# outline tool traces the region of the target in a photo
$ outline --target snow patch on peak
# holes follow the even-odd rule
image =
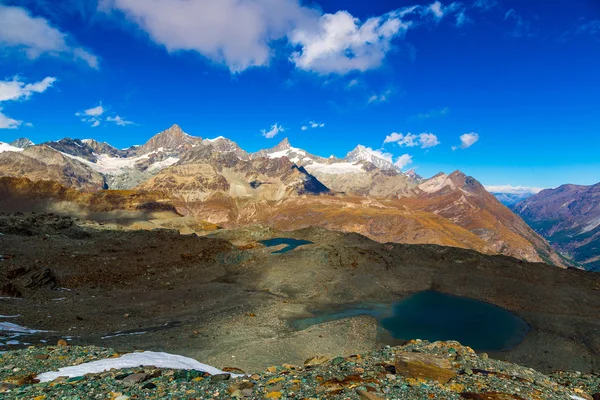
[[[449,187],[454,190],[456,186],[450,177],[443,173],[441,173],[423,183],[418,186],[421,190],[427,193],[434,193],[439,191],[447,187]]]
[[[0,142],[0,153],[5,152],[19,152],[25,150],[22,148],[16,147],[6,143],[2,142]]]
[[[218,136],[218,137],[211,139],[204,139],[208,142],[214,142],[218,140],[223,140],[221,139],[227,140],[229,140],[222,136]]]

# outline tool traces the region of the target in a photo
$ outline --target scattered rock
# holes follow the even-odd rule
[[[149,374],[143,373],[135,373],[126,377],[121,381],[127,385],[131,385],[138,384],[143,382],[149,378]]]
[[[306,360],[304,363],[304,367],[314,367],[322,365],[328,362],[330,360],[326,357],[322,356],[316,356]]]
[[[242,370],[238,368],[232,367],[226,367],[221,370],[224,372],[226,372],[234,374],[245,375],[246,373]]]
[[[9,282],[1,286],[0,287],[0,296],[7,297],[20,298],[22,297],[22,293],[18,290],[16,286]]]
[[[34,358],[38,359],[39,360],[45,360],[49,358],[49,355],[47,354],[37,354],[33,356],[35,357]]]
[[[415,378],[423,378],[437,381],[444,384],[456,376],[456,372],[452,367],[451,362],[447,359],[430,354],[407,352],[399,352],[396,357],[395,369],[397,374],[404,376]]]
[[[68,342],[67,341],[63,339],[59,339],[57,343],[57,346],[65,347],[69,346]]]
[[[7,279],[12,280],[29,273],[30,269],[25,267],[19,267],[8,271],[6,275]]]
[[[231,374],[227,373],[223,374],[220,374],[212,375],[210,380],[216,382],[229,380],[231,378]]]
[[[25,287],[30,288],[39,288],[43,287],[48,286],[52,289],[56,288],[57,284],[56,283],[56,279],[54,275],[51,270],[47,268],[43,270],[35,273],[30,277],[28,281],[25,285]]]

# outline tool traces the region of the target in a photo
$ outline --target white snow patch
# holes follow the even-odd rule
[[[6,143],[2,142],[0,142],[0,153],[5,152],[20,152],[24,150],[24,149],[12,146]]]
[[[439,176],[430,179],[418,186],[422,191],[429,193],[434,193],[441,190],[446,187],[450,187],[452,189],[456,189],[456,187],[452,181],[452,180],[448,179],[448,175],[444,174],[440,174]]]
[[[7,316],[9,315],[0,315],[0,318],[17,318],[21,316],[21,314],[16,314],[18,315]]]
[[[10,340],[6,342],[6,345],[19,345],[20,343],[19,341],[15,340]]]
[[[306,158],[307,154],[304,150],[297,148],[291,147],[291,148],[276,152],[268,153],[268,157],[272,159],[286,157],[291,160],[289,161],[296,162],[302,160]],[[304,157],[300,158],[298,157],[294,157],[294,160],[290,159],[291,154],[296,154]]]
[[[37,330],[24,327],[18,325],[13,323],[7,322],[0,322],[0,332],[9,332],[23,334],[31,334],[43,332],[47,332],[48,331],[41,330]]]
[[[42,382],[48,382],[62,376],[74,377],[104,372],[113,369],[133,368],[141,366],[153,366],[159,368],[190,370],[196,370],[208,373],[212,375],[223,374],[224,372],[218,369],[199,362],[191,358],[162,352],[157,352],[145,351],[147,352],[132,353],[126,354],[118,358],[112,358],[95,361],[74,366],[60,368],[58,371],[42,373],[36,377]],[[240,376],[233,374],[231,376]]]
[[[204,139],[209,142],[213,142],[221,139],[225,139],[226,138],[222,136],[218,136],[218,137],[211,139]]]
[[[125,173],[126,170],[133,169],[137,163],[148,159],[152,154],[163,151],[163,147],[156,150],[158,151],[153,152],[137,157],[119,158],[106,155],[96,155],[97,159],[97,162],[92,162],[84,158],[60,152],[65,156],[76,160],[90,167],[98,172],[109,175],[119,175]],[[153,163],[148,169],[152,171],[158,170],[172,165],[179,161],[179,159],[174,157],[169,157],[165,160]]]
[[[151,171],[160,170],[176,164],[181,159],[174,157],[168,157],[168,158],[162,161],[156,162],[149,167],[150,172]]]
[[[306,170],[312,174],[314,173],[333,174],[359,173],[363,172],[362,166],[359,164],[355,164],[348,162],[343,162],[328,164],[324,164],[315,162],[311,164],[306,166]]]

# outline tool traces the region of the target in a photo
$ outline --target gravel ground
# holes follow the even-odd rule
[[[486,353],[478,354],[456,342],[430,342],[415,340],[399,347],[388,347],[362,355],[354,355],[330,359],[316,355],[300,366],[286,364],[269,367],[266,372],[234,378],[227,374],[213,376],[197,371],[172,370],[147,367],[109,371],[82,377],[62,378],[46,383],[37,383],[35,378],[37,374],[62,367],[120,355],[112,350],[97,347],[59,346],[10,351],[0,355],[0,397],[7,399],[207,399],[245,398],[250,399],[400,399],[472,399],[493,400],[524,399],[570,399],[576,396],[586,399],[594,399],[600,383],[600,376],[573,372],[557,372],[551,375],[545,375],[530,368],[491,359]],[[453,376],[449,381],[440,383],[434,374],[416,376],[399,369],[395,361],[399,354],[435,357],[449,364],[443,369]],[[232,369],[227,372],[239,373],[244,371]]]

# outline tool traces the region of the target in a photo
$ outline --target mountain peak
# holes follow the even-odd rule
[[[397,171],[399,170],[393,163],[390,155],[389,157],[381,152],[364,146],[359,144],[356,148],[347,154],[344,160],[348,162],[355,163],[361,161],[365,161],[370,163],[383,170],[392,170]]]
[[[35,145],[30,139],[26,138],[20,138],[10,143],[11,146],[23,149],[27,147]]]
[[[175,124],[169,128],[152,137],[147,143],[135,150],[140,154],[145,154],[158,151],[161,149],[172,151],[176,151],[188,149],[201,142],[202,142],[202,138],[192,136],[184,132],[179,125]]]
[[[291,149],[292,147],[287,137],[286,137],[276,146],[271,149],[273,152],[287,150]]]

